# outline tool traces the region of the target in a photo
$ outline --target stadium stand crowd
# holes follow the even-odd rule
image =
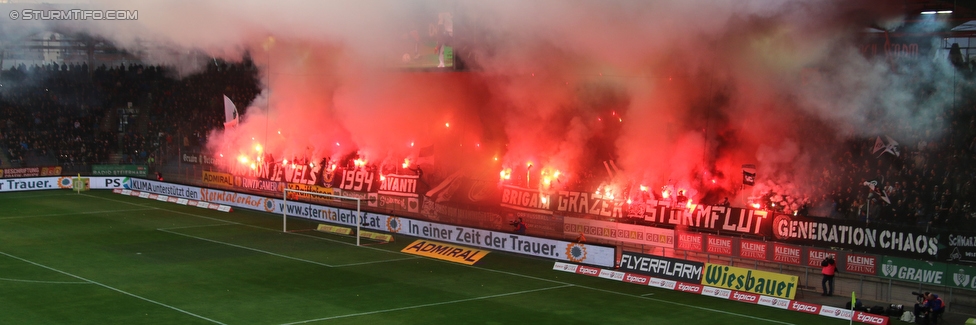
[[[175,157],[177,147],[199,149],[209,131],[223,124],[222,95],[230,96],[242,113],[260,93],[258,72],[253,63],[246,59],[240,63],[217,62],[190,75],[180,76],[171,68],[134,64],[92,68],[85,64],[67,64],[21,65],[4,70],[0,76],[0,156],[8,166],[68,166],[98,163],[120,163],[159,164],[163,159]],[[876,138],[850,140],[840,155],[820,158],[823,169],[818,181],[824,195],[813,199],[799,212],[815,216],[939,228],[974,230],[976,211],[972,208],[976,173],[972,158],[976,152],[976,101],[964,97],[938,116],[949,128],[944,130],[913,129],[910,137],[900,139],[895,151],[876,151]],[[875,181],[877,191],[864,184]],[[426,183],[435,184],[440,180],[428,179]],[[891,143],[882,135],[884,144]]]
[[[0,146],[11,166],[37,166],[103,163],[157,163],[178,145],[193,147],[205,141],[207,132],[223,123],[222,95],[226,94],[244,109],[258,95],[257,72],[250,60],[234,64],[218,63],[184,78],[179,78],[171,68],[133,64],[89,69],[87,64],[50,64],[29,66],[21,65],[3,71],[0,80]]]

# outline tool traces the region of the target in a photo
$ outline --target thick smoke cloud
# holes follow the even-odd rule
[[[232,155],[248,153],[257,142],[276,157],[339,158],[355,153],[372,163],[399,166],[405,159],[418,160],[423,148],[434,148],[441,172],[463,169],[478,177],[498,177],[499,170],[510,169],[517,182],[528,172],[560,172],[557,188],[595,177],[618,192],[644,184],[656,192],[662,187],[743,198],[773,191],[795,205],[818,192],[811,185],[824,166],[817,163],[836,153],[844,140],[885,134],[905,138],[920,128],[941,129],[936,116],[952,102],[951,84],[945,82],[952,72],[945,60],[866,57],[856,47],[866,26],[898,26],[898,15],[870,2],[824,1],[401,1],[200,1],[96,2],[91,6],[140,10],[138,22],[71,23],[69,27],[105,37],[125,48],[145,39],[183,53],[193,50],[233,60],[248,53],[261,68],[265,91],[236,130],[216,130],[208,147]],[[412,31],[424,33],[437,22],[453,31],[453,44],[473,72],[405,72],[394,67],[401,53],[410,51]],[[741,164],[757,164],[759,179],[756,187],[741,192]],[[157,55],[152,59],[175,65],[186,61],[186,57]],[[921,83],[937,90],[923,95],[916,90]],[[450,20],[438,19],[438,12],[451,12]],[[612,180],[604,169],[619,174]]]

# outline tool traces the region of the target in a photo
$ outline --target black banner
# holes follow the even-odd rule
[[[470,204],[494,207],[499,205],[500,199],[500,193],[497,181],[488,181],[463,177],[459,175],[454,175],[426,192],[426,197],[437,202],[449,202],[465,204]]]
[[[185,153],[181,155],[181,162],[191,164],[211,165],[211,166],[216,164],[216,158],[212,156],[207,155],[198,153]]]
[[[820,247],[840,247],[858,251],[863,251],[886,255],[932,260],[940,259],[940,254],[946,255],[944,236],[934,232],[927,232],[918,228],[882,226],[878,225],[865,225],[841,220],[784,215],[776,215],[771,223],[772,239],[781,242]]]
[[[970,234],[966,235],[954,233],[950,233],[948,236],[948,261],[958,263],[976,263],[976,235]]]
[[[752,164],[746,164],[742,166],[743,174],[743,185],[754,186],[756,177],[756,166]]]
[[[340,168],[335,170],[332,180],[332,187],[341,189],[345,191],[350,191],[374,193],[379,191],[381,184],[380,176],[377,172],[368,170],[363,168],[355,169],[344,169]]]
[[[392,175],[384,175],[380,177],[381,181],[381,185],[378,191],[381,194],[385,195],[409,197],[415,198],[419,197],[418,193],[425,193],[426,191],[422,183],[417,175]]]
[[[291,162],[287,164],[276,162],[271,159],[266,159],[251,164],[239,163],[232,163],[229,173],[239,176],[279,182],[328,187],[333,187],[333,176],[338,176],[338,171],[331,169],[323,163],[313,163],[303,162],[299,163]]]
[[[930,57],[934,47],[932,45],[941,40],[936,37],[918,37],[893,35],[880,31],[875,33],[866,33],[862,34],[857,45],[861,54],[868,58],[881,57],[887,59],[918,59],[926,57]]]
[[[648,275],[654,277],[680,281],[688,283],[701,284],[702,272],[704,268],[704,264],[699,262],[656,256],[624,251],[621,256],[619,270],[622,271]]]
[[[556,211],[563,212],[595,215],[605,217],[617,218],[625,216],[624,209],[624,200],[602,195],[587,192],[559,191],[556,196]]]
[[[770,219],[768,211],[739,208],[732,208],[724,206],[710,206],[697,204],[685,205],[676,205],[671,201],[665,201],[647,200],[643,204],[635,202],[631,204],[628,213],[628,217],[641,219],[640,223],[645,225],[672,228],[680,226],[696,230],[711,232],[728,232],[758,236],[767,236],[771,234],[769,230]]]

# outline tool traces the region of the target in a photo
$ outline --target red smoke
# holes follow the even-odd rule
[[[866,25],[888,25],[892,16],[864,3],[809,1],[498,1],[427,1],[307,2],[247,2],[231,6],[204,1],[190,6],[143,4],[139,27],[120,31],[88,27],[89,31],[126,43],[138,37],[156,39],[161,43],[201,49],[216,56],[235,58],[247,52],[262,69],[265,91],[235,130],[216,130],[208,147],[231,157],[247,152],[258,142],[277,159],[337,159],[356,153],[371,164],[398,167],[407,159],[443,176],[460,169],[484,179],[499,180],[501,171],[511,168],[509,183],[558,188],[588,186],[619,193],[645,184],[653,194],[663,187],[686,191],[698,204],[728,196],[741,206],[748,198],[773,191],[788,204],[802,204],[805,197],[818,193],[811,178],[823,167],[817,157],[830,157],[844,138],[875,135],[882,125],[911,123],[937,129],[936,114],[946,106],[948,98],[921,103],[914,96],[915,69],[927,71],[923,78],[939,79],[948,71],[944,63],[925,61],[892,69],[888,60],[866,58],[858,53],[857,40]],[[471,68],[470,72],[404,71],[395,65],[415,32],[423,33],[441,12],[452,13],[455,47]],[[757,186],[742,191],[741,164],[757,164]],[[421,157],[422,148],[434,151],[434,156]],[[921,115],[908,108],[927,106]]]

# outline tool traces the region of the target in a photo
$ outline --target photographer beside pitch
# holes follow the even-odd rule
[[[944,301],[936,294],[928,292],[921,293],[915,292],[911,292],[916,295],[917,301],[914,312],[917,324],[936,324],[945,307]]]

